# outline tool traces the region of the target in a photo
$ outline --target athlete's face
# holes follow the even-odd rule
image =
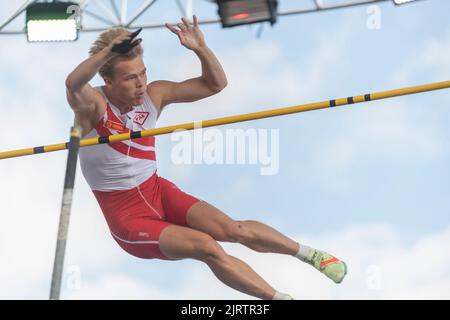
[[[115,95],[124,102],[134,105],[141,105],[144,101],[144,92],[146,91],[147,83],[147,78],[146,69],[142,57],[139,56],[131,60],[126,60],[120,61],[114,65],[114,76],[108,80]]]

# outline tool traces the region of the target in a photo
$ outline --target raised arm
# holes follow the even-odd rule
[[[192,25],[186,19],[182,18],[182,23],[177,23],[178,29],[166,23],[166,27],[171,31],[178,36],[181,44],[187,48],[195,52],[201,62],[202,70],[202,75],[198,77],[179,82],[164,81],[164,80],[152,82],[149,86],[157,88],[161,92],[161,108],[170,103],[183,102],[191,102],[199,100],[217,93],[226,87],[227,81],[225,73],[219,61],[210,48],[206,44],[202,33],[198,26],[197,18],[194,14]]]
[[[118,37],[111,42],[111,44],[99,52],[93,55],[81,63],[70,73],[66,79],[66,93],[68,102],[75,114],[75,121],[79,123],[82,127],[84,132],[90,130],[89,122],[94,125],[102,114],[100,109],[104,98],[90,86],[89,82],[106,62],[118,54],[111,51],[112,47],[116,44],[122,43],[122,42],[130,38],[130,34],[126,34]]]

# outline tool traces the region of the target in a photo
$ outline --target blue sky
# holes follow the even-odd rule
[[[232,125],[222,128],[278,129],[280,140],[280,169],[277,175],[262,176],[255,165],[173,165],[170,153],[175,144],[168,135],[157,138],[158,172],[188,192],[208,201],[236,219],[254,219],[270,224],[298,241],[333,252],[349,262],[350,272],[346,282],[338,287],[290,257],[256,254],[237,245],[224,244],[227,250],[246,261],[278,288],[298,298],[340,299],[347,298],[450,298],[450,258],[443,256],[450,250],[450,169],[449,90],[433,92]],[[257,26],[223,30],[219,25],[202,26],[207,43],[221,61],[229,80],[229,86],[218,95],[194,103],[168,106],[160,119],[158,126],[287,106],[450,79],[450,30],[448,1],[431,0],[397,7],[388,2],[378,5],[381,15],[380,30],[369,30],[366,23],[370,17],[365,6],[334,11],[280,18],[274,27],[265,26],[261,38],[256,38]],[[99,208],[78,169],[67,253],[66,269],[81,271],[81,288],[65,286],[62,293],[65,298],[238,299],[249,298],[223,286],[203,265],[192,261],[171,262],[138,260],[122,252],[111,238]],[[0,298],[47,298],[64,176],[66,152],[5,160],[0,163],[2,202],[0,209],[3,221],[0,228],[0,258],[2,264]],[[5,110],[0,139],[0,151],[66,141],[73,117],[65,99],[64,78],[83,59],[97,34],[81,34],[76,43],[28,44],[23,36],[3,36],[4,45],[0,51],[0,96]],[[179,81],[200,74],[200,64],[194,54],[183,47],[169,30],[143,30],[145,57],[150,80],[165,79]],[[214,5],[194,6],[194,10],[200,18],[214,17]],[[15,4],[1,3],[1,20],[14,10]],[[165,2],[156,4],[163,13],[173,9]],[[70,282],[72,274],[66,273],[66,283]],[[102,83],[97,77],[92,84]]]

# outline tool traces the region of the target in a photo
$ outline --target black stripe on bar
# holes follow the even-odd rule
[[[110,142],[109,140],[109,136],[102,136],[98,138],[98,143],[101,144],[109,143]]]
[[[336,105],[336,100],[332,99],[334,100],[330,100],[330,101],[329,104],[330,102],[330,107],[335,107]]]
[[[65,145],[65,149],[69,149],[69,142],[66,142]]]
[[[45,146],[41,146],[37,147],[34,147],[33,150],[34,154],[43,153],[45,152],[44,147]]]
[[[141,135],[141,131],[134,131],[130,133],[130,138],[133,139],[139,138],[143,137]]]
[[[353,97],[348,97],[347,100],[348,104],[353,104],[354,102]]]
[[[371,99],[370,94],[366,94],[364,97],[365,101],[371,101]]]

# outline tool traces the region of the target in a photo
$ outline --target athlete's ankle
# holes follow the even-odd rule
[[[312,254],[312,253],[314,250],[314,249],[308,246],[300,244],[299,247],[300,247],[299,250],[294,256],[298,258],[302,261],[305,262],[309,262],[311,258]]]
[[[276,291],[272,299],[273,300],[294,300],[293,297],[288,294]]]

